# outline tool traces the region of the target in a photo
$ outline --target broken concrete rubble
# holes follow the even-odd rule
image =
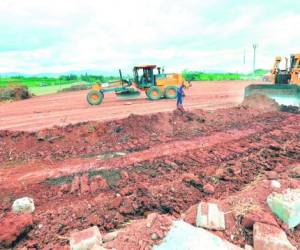
[[[281,186],[280,182],[276,180],[272,180],[271,183],[271,187],[275,189],[279,189]]]
[[[291,244],[288,240],[286,234],[279,228],[272,225],[270,225],[262,223],[255,223],[254,226],[253,234],[254,244],[254,249],[257,250],[273,250],[277,249],[284,250],[295,250],[297,249],[293,246]]]
[[[99,230],[98,227],[94,226],[94,227],[89,228],[79,232],[75,232],[71,234],[70,241],[70,246],[71,250],[88,250],[95,245],[101,245],[102,243],[102,238]]]
[[[185,249],[194,250],[208,250],[206,249],[213,250],[237,250],[242,249],[220,238],[204,229],[195,227],[183,221],[175,221],[167,235],[161,243],[161,244],[153,247],[153,250],[181,250]]]
[[[105,248],[99,245],[95,244],[92,248],[89,249],[92,250],[107,250],[107,248]]]
[[[245,245],[244,249],[247,250],[253,250],[253,247],[249,245]]]
[[[288,189],[281,193],[273,193],[268,196],[267,201],[268,205],[271,209],[273,213],[277,215],[281,220],[287,224],[289,228],[293,228],[300,224],[300,189]]]
[[[111,232],[106,234],[105,236],[104,234],[102,241],[103,239],[103,243],[105,243],[113,240],[117,238],[119,232],[117,231],[113,232]]]
[[[200,202],[197,209],[196,222],[196,226],[214,230],[225,230],[225,221],[224,212],[222,212],[219,208],[217,204],[212,203]]]
[[[25,197],[15,200],[12,206],[12,211],[15,213],[30,213],[34,212],[35,208],[33,199],[28,197]]]

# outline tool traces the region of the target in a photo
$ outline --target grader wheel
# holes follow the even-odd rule
[[[177,95],[177,87],[175,86],[167,86],[165,89],[165,97],[168,99],[175,99]]]
[[[87,96],[87,100],[90,105],[100,105],[102,103],[104,96],[102,92],[100,91],[94,90],[92,90],[88,92]]]
[[[162,91],[159,87],[155,86],[153,86],[149,88],[146,93],[147,97],[151,100],[157,100],[161,99],[162,95]]]

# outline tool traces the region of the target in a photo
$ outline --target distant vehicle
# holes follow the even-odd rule
[[[285,58],[286,63],[285,68],[286,69],[280,70],[279,65],[282,60],[281,56],[277,56],[270,74],[269,74],[267,79],[274,84],[266,84],[250,85],[246,87],[245,92],[245,97],[255,94],[258,95],[263,95],[267,96],[276,101],[280,104],[287,105],[300,106],[300,53],[298,54],[292,54],[289,61],[288,58]],[[290,60],[290,66],[288,66]]]

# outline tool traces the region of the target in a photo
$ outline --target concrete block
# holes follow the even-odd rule
[[[71,234],[70,241],[70,246],[71,250],[88,250],[94,246],[95,245],[101,245],[102,243],[102,238],[99,230],[98,227],[94,226],[79,232],[75,232]]]
[[[105,243],[116,239],[118,235],[118,233],[120,232],[117,231],[108,233],[107,234],[103,236],[103,243]]]
[[[283,230],[279,228],[272,225],[260,223],[255,223],[253,232],[254,248],[256,250],[273,250],[277,249],[284,250],[296,250],[296,247],[292,246]]]
[[[280,182],[276,180],[272,180],[271,183],[271,187],[275,189],[277,189],[281,187],[281,186]]]
[[[198,227],[202,227],[207,229],[218,230],[225,230],[225,221],[224,212],[220,211],[217,204],[211,203],[201,202],[198,206],[197,210],[196,221],[196,226]]]
[[[206,230],[202,228],[198,228],[191,225],[183,221],[174,221],[171,228],[167,235],[159,245],[156,245],[151,249],[156,250],[182,250],[186,249],[191,250],[242,250],[242,248],[234,245],[227,241],[222,239]]]
[[[244,249],[247,250],[253,250],[253,247],[249,245],[246,244]]]
[[[97,245],[96,244],[89,250],[107,250],[107,248],[101,247],[103,246]]]
[[[300,189],[288,189],[281,193],[273,193],[268,196],[267,201],[268,206],[271,208],[272,212],[278,216],[281,220],[287,224],[289,228],[293,228],[300,224]]]
[[[35,208],[33,199],[32,199],[28,197],[23,197],[25,198],[22,198],[15,200],[12,206],[12,211],[15,213],[30,213],[34,212]]]

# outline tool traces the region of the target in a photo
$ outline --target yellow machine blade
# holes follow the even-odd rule
[[[250,85],[246,87],[245,92],[245,97],[252,95],[264,95],[276,101],[279,105],[294,106],[300,107],[300,86],[292,84],[277,84],[273,85],[267,84],[261,84],[257,85]]]

